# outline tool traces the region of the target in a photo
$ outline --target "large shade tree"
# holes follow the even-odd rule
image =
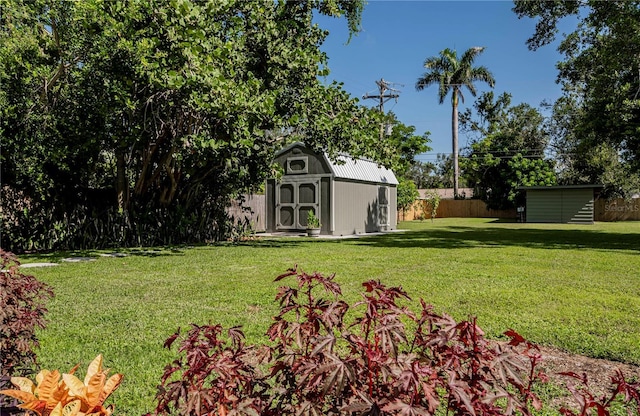
[[[381,154],[377,136],[379,120],[375,113],[365,110],[338,85],[325,85],[317,78],[327,74],[327,57],[319,48],[328,33],[313,22],[314,13],[345,17],[352,33],[358,30],[363,1],[346,0],[280,1],[112,0],[108,1],[0,0],[0,129],[3,190],[2,247],[14,249],[51,248],[132,244],[152,245],[223,238],[228,230],[224,207],[234,195],[258,188],[269,173],[273,153],[289,141],[302,139],[315,150],[372,157]]]
[[[553,116],[550,128],[560,164],[562,181],[570,183],[601,183],[605,185],[605,194],[628,197],[640,192],[640,1],[563,0],[559,1],[528,0],[515,2],[514,10],[520,18],[526,17],[536,19],[536,31],[527,42],[530,49],[535,50],[555,40],[558,35],[558,23],[566,17],[571,17],[577,23],[573,31],[566,30],[560,38],[558,49],[565,57],[558,64],[559,74],[558,79],[563,88],[563,96],[553,105]]]
[[[511,94],[504,93],[494,99],[494,93],[490,91],[482,94],[473,105],[473,112],[467,108],[461,115],[461,129],[471,136],[471,145],[465,150],[466,156],[463,160],[464,173],[470,185],[474,188],[474,196],[484,200],[491,209],[507,209],[524,204],[524,194],[517,189],[522,186],[544,186],[556,184],[556,176],[553,163],[544,155],[548,145],[549,136],[545,129],[544,118],[538,110],[527,104],[511,105]]]
[[[420,91],[432,85],[437,85],[439,103],[443,104],[447,95],[451,92],[452,112],[452,146],[454,177],[454,197],[459,197],[459,156],[458,133],[458,105],[460,100],[464,104],[463,87],[467,89],[473,96],[477,96],[476,82],[486,82],[490,87],[494,87],[495,81],[490,71],[485,66],[474,66],[476,58],[484,51],[484,47],[472,47],[464,52],[459,58],[457,52],[448,48],[444,50],[437,56],[427,58],[424,63],[424,67],[427,71],[417,80],[415,88]]]

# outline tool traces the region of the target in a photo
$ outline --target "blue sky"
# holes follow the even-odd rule
[[[376,106],[377,100],[362,100],[365,93],[377,94],[376,80],[383,79],[394,83],[401,92],[396,104],[393,99],[385,104],[385,111],[392,110],[403,124],[416,126],[416,135],[430,130],[432,151],[417,158],[422,161],[435,161],[437,153],[451,153],[451,104],[449,96],[442,105],[438,105],[437,86],[432,86],[420,92],[415,91],[415,82],[425,71],[423,65],[425,58],[438,55],[445,48],[456,49],[460,56],[469,47],[484,46],[486,50],[476,59],[476,65],[484,65],[493,73],[496,83],[494,90],[496,95],[506,92],[512,93],[512,104],[527,103],[537,108],[543,100],[552,102],[561,95],[560,86],[556,83],[557,71],[555,65],[562,58],[556,50],[556,44],[548,45],[534,52],[528,49],[525,42],[534,33],[535,21],[527,18],[519,19],[512,10],[512,1],[394,1],[369,0],[362,15],[362,31],[347,44],[348,32],[345,19],[318,18],[317,22],[331,33],[322,48],[328,54],[331,73],[326,82],[334,80],[344,83],[344,89],[366,106]],[[461,106],[461,110],[472,105],[476,99],[465,90],[465,104]],[[479,94],[489,89],[486,84],[477,83]],[[464,147],[468,139],[461,133],[459,146]]]

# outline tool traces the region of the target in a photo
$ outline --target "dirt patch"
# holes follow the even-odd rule
[[[611,392],[611,378],[615,373],[617,369],[621,370],[627,380],[640,380],[640,366],[631,365],[608,360],[592,358],[575,354],[571,354],[558,349],[547,347],[539,347],[543,358],[540,368],[548,376],[551,383],[558,385],[564,385],[569,381],[575,385],[578,381],[558,374],[564,372],[572,372],[580,375],[586,374],[590,389],[598,398],[604,395],[608,396]],[[556,403],[547,403],[554,407],[560,407],[556,405],[572,406],[574,404],[571,397],[558,399]]]
[[[625,375],[627,379],[632,378],[640,379],[640,366],[639,366],[601,359],[597,359],[569,353],[554,348],[546,347],[539,347],[544,360],[541,365],[549,377],[555,380],[563,380],[567,378],[556,374],[562,372],[573,372],[579,374],[586,374],[590,383],[597,385],[609,385],[611,376],[615,373],[616,369],[620,369]]]

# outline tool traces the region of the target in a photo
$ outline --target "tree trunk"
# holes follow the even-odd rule
[[[129,187],[128,182],[126,176],[126,167],[124,151],[123,149],[118,149],[116,152],[116,191],[118,207],[119,211],[122,212],[127,210],[129,202]]]
[[[458,150],[458,112],[457,108],[458,104],[458,98],[457,93],[454,89],[452,99],[452,141],[453,163],[453,175],[454,199],[458,199],[459,195],[459,173]]]

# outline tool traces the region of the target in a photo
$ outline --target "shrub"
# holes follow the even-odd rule
[[[310,210],[309,212],[308,210],[307,221],[307,228],[311,229],[314,228],[316,229],[321,227],[320,220],[315,214],[314,211]]]
[[[74,374],[78,366],[61,376],[58,370],[51,371],[43,369],[36,377],[37,386],[29,378],[21,377],[12,377],[11,381],[18,389],[9,389],[0,391],[0,393],[17,399],[23,402],[18,408],[34,412],[40,416],[73,416],[77,415],[108,416],[113,413],[113,406],[103,407],[104,402],[119,386],[123,378],[123,374],[116,374],[107,378],[108,371],[102,368],[103,359],[102,355],[98,355],[90,364],[83,382],[77,378]]]
[[[169,348],[179,339],[178,358],[166,368],[159,387],[156,414],[202,415],[206,414],[317,415],[359,414],[364,415],[431,415],[439,408],[452,415],[529,415],[543,406],[533,391],[534,383],[546,381],[546,376],[537,370],[541,357],[536,347],[512,330],[507,331],[508,343],[488,342],[474,319],[458,322],[446,315],[437,313],[421,299],[417,315],[402,304],[411,299],[400,287],[388,287],[377,281],[364,282],[362,299],[351,307],[340,298],[341,291],[333,276],[300,272],[294,269],[278,277],[276,282],[294,275],[298,283],[291,287],[280,287],[276,299],[280,305],[280,311],[268,331],[269,346],[247,346],[240,328],[223,329],[220,325],[194,326],[182,337],[179,330],[164,344]],[[626,402],[638,404],[638,386],[627,383],[621,375],[615,384],[616,394],[624,392]],[[566,415],[574,414],[569,410],[563,409]]]
[[[411,207],[420,196],[418,189],[415,183],[411,180],[405,178],[401,178],[397,187],[397,205],[400,210],[405,211]]]
[[[621,396],[623,403],[627,405],[627,413],[629,416],[633,415],[632,406],[635,402],[636,414],[640,416],[640,380],[633,382],[627,381],[621,371],[617,370],[611,378],[611,386],[610,393],[597,397],[591,390],[586,374],[579,375],[573,372],[565,372],[560,374],[571,379],[574,383],[567,383],[567,388],[573,397],[579,408],[578,413],[572,410],[564,407],[560,408],[560,413],[565,416],[581,416],[590,415],[593,408],[598,416],[609,416],[611,407]]]
[[[432,223],[437,214],[437,210],[439,206],[440,201],[440,197],[436,189],[428,192],[426,196],[425,203],[429,211]]]
[[[45,328],[44,314],[48,311],[45,307],[46,301],[53,297],[53,291],[51,287],[44,283],[37,280],[34,276],[25,274],[19,269],[20,263],[12,253],[0,250],[0,256],[2,263],[0,274],[0,376],[27,375],[34,370],[36,362],[36,355],[33,349],[39,344],[34,331],[38,328]]]

